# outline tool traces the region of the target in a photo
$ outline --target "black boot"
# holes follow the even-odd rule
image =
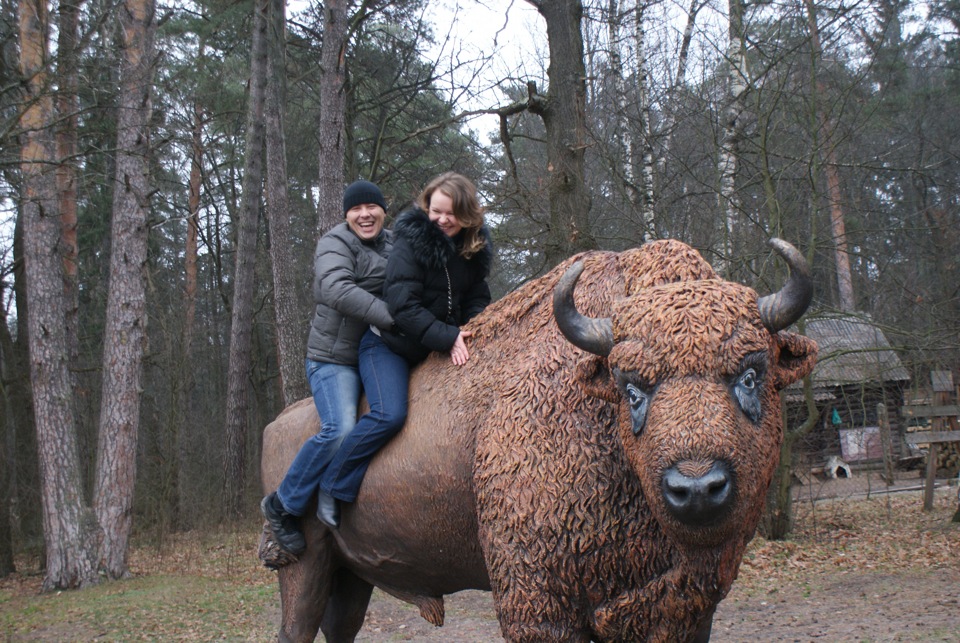
[[[261,505],[261,511],[277,544],[292,555],[299,556],[306,548],[305,539],[300,527],[298,518],[285,510],[275,492],[263,498]]]
[[[339,510],[338,501],[333,497],[319,490],[318,495],[318,508],[317,515],[320,521],[331,529],[337,529],[339,526]]]

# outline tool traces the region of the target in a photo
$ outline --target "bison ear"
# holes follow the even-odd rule
[[[809,338],[792,332],[781,331],[774,336],[776,342],[779,348],[779,355],[776,367],[776,388],[780,390],[810,374],[815,366],[818,350],[817,344]]]

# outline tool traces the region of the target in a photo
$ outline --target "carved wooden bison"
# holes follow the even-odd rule
[[[584,641],[707,641],[715,608],[728,592],[760,517],[782,439],[779,390],[812,371],[817,346],[806,338],[783,330],[803,314],[811,298],[809,271],[801,255],[789,243],[771,241],[790,266],[791,276],[780,292],[760,298],[751,288],[721,280],[696,251],[676,241],[658,241],[624,253],[596,252],[582,254],[500,300],[473,322],[472,359],[464,368],[454,367],[447,356],[432,355],[412,376],[409,420],[401,433],[372,462],[355,505],[343,505],[341,529],[331,532],[312,517],[304,523],[309,548],[298,560],[281,567],[282,641],[311,641],[321,628],[328,641],[353,641],[362,624],[373,585],[418,606],[427,621],[443,624],[443,595],[470,588],[491,589],[504,639],[517,642]],[[310,399],[289,407],[265,429],[262,468],[265,491],[275,490],[301,442],[319,428]],[[263,538],[260,557],[267,559],[277,551]]]

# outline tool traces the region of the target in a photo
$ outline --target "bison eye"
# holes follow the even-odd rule
[[[628,383],[625,387],[630,408],[634,434],[639,435],[643,429],[645,422],[649,400],[649,395],[634,385]]]
[[[737,380],[734,386],[734,393],[738,403],[746,416],[755,423],[759,421],[761,410],[761,406],[759,392],[759,378],[757,373],[753,368],[749,368],[743,372]]]

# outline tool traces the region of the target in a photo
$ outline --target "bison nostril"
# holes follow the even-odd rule
[[[719,519],[730,507],[733,497],[733,483],[729,468],[725,463],[717,461],[702,475],[684,475],[676,465],[665,472],[662,481],[663,497],[670,513],[682,522],[691,526],[705,526]]]
[[[725,494],[729,488],[729,479],[725,476],[715,476],[710,479],[704,481],[708,494],[714,497],[720,495]]]
[[[675,471],[675,469],[671,469],[667,473],[664,478],[665,487],[668,492],[679,499],[684,499],[688,497],[691,490],[690,479]]]
[[[666,492],[671,500],[676,504],[683,504],[689,502],[690,490],[682,481],[672,480],[674,481],[665,481],[665,486]]]

